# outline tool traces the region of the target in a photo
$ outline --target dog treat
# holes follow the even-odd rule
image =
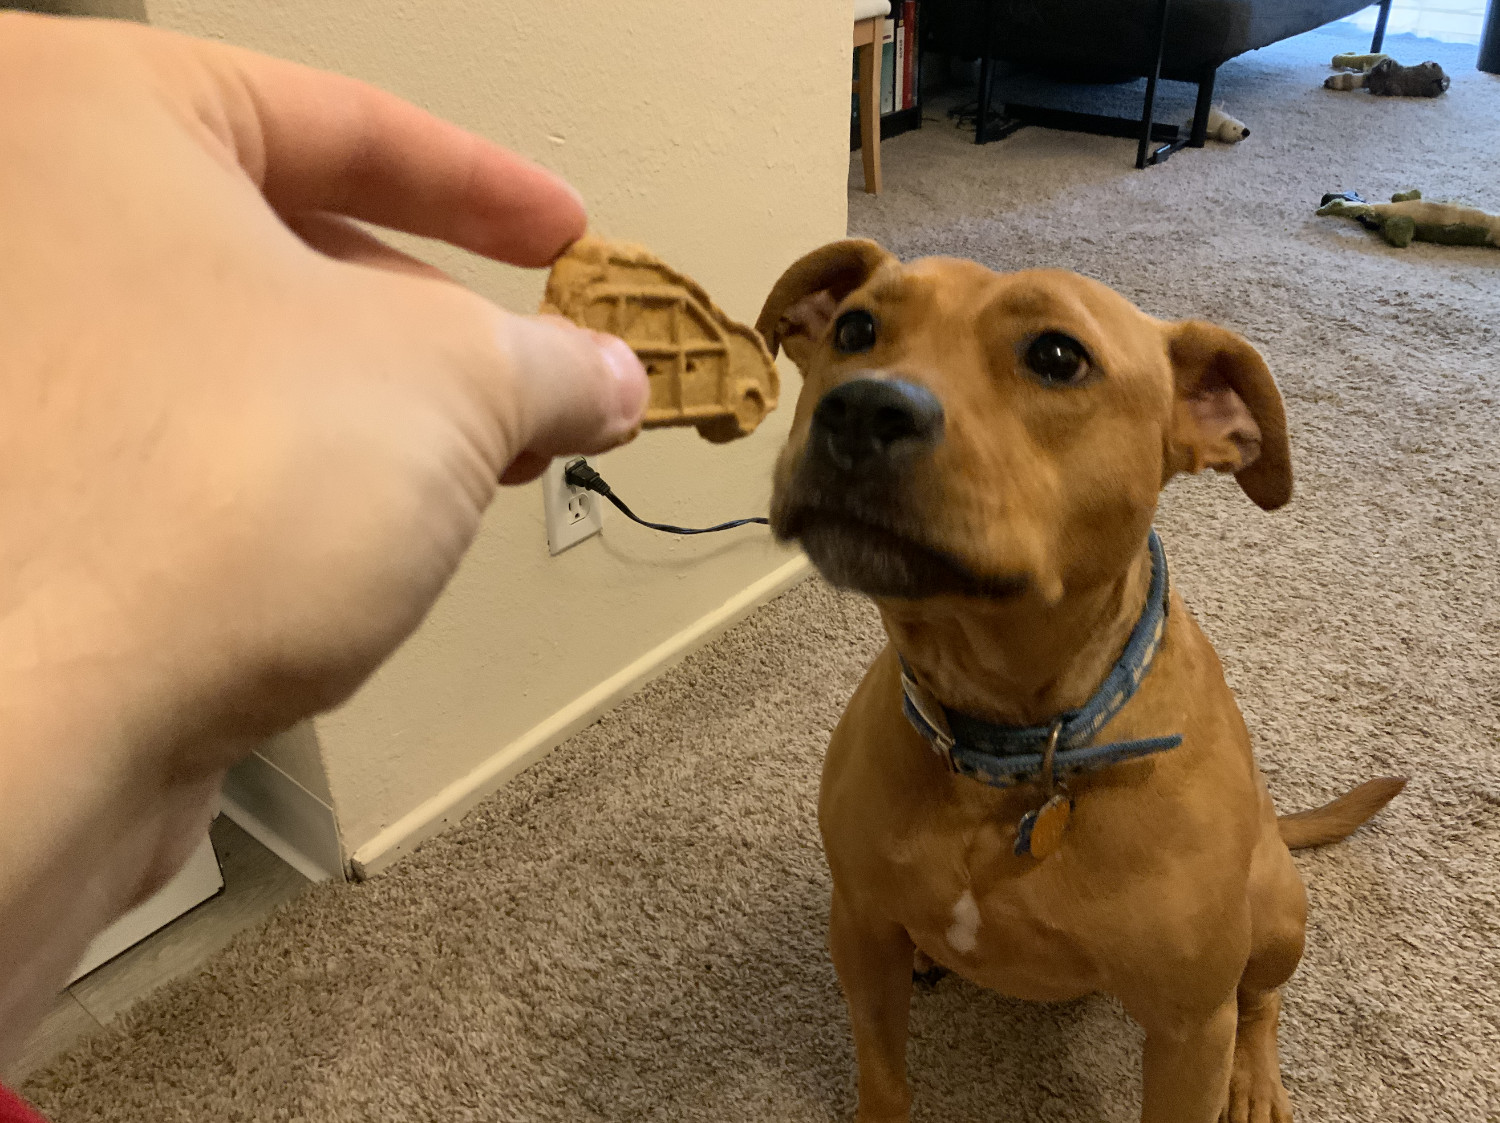
[[[573,245],[552,267],[541,311],[559,315],[587,328],[621,337],[631,347],[647,370],[651,387],[644,427],[693,426],[708,441],[721,443],[749,435],[778,403],[779,380],[772,356],[758,332],[727,317],[696,282],[666,265],[642,247],[586,236]]]

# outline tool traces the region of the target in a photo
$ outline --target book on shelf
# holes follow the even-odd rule
[[[895,22],[894,35],[895,53],[894,66],[894,74],[893,112],[905,109],[905,69],[906,43],[904,23],[899,17]]]
[[[916,29],[916,0],[897,0],[892,6],[892,16],[883,21],[879,48],[882,52],[879,95],[881,116],[913,108],[917,105]],[[855,51],[852,72],[855,84],[860,76],[860,53]],[[858,119],[858,89],[851,94],[851,111],[854,121]]]
[[[908,109],[915,107],[917,102],[916,45],[916,0],[903,0],[901,7],[901,18],[900,33],[902,37],[902,95],[901,108]]]
[[[896,21],[892,18],[886,18],[883,22],[881,45],[881,73],[880,111],[883,116],[896,110],[895,96],[897,85],[896,42]]]

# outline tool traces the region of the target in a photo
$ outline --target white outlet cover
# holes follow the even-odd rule
[[[564,479],[564,472],[568,459],[557,458],[550,463],[541,479],[549,552],[554,556],[590,537],[601,532],[603,499],[595,493],[569,486]],[[581,516],[576,512],[581,508]]]

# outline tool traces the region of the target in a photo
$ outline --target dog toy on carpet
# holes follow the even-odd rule
[[[1331,64],[1344,72],[1327,77],[1324,84],[1326,88],[1340,90],[1368,88],[1372,94],[1379,96],[1439,97],[1449,88],[1450,80],[1439,64],[1431,60],[1412,66],[1404,66],[1388,56],[1381,54],[1342,54],[1334,56]]]
[[[1207,138],[1226,144],[1236,143],[1248,136],[1251,131],[1244,123],[1229,115],[1219,106],[1213,106],[1210,111],[1207,123]]]
[[[1478,209],[1452,203],[1422,200],[1420,191],[1414,189],[1394,194],[1390,203],[1371,204],[1354,192],[1325,194],[1316,213],[1321,216],[1351,217],[1367,228],[1378,231],[1387,243],[1402,249],[1415,240],[1451,245],[1487,245],[1500,247],[1500,217]]]
[[[1383,53],[1341,53],[1333,57],[1331,64],[1334,69],[1367,72],[1375,65],[1391,56]]]

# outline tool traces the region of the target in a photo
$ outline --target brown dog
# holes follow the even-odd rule
[[[1177,472],[1230,471],[1253,501],[1270,510],[1291,498],[1290,459],[1281,397],[1262,358],[1242,337],[1203,322],[1158,322],[1100,284],[1060,271],[997,274],[967,261],[933,258],[904,265],[872,242],[849,240],[822,248],[794,264],[771,292],[758,325],[773,349],[783,346],[805,375],[791,436],[777,468],[772,523],[779,538],[799,541],[828,580],[874,597],[890,639],[835,729],[823,772],[819,819],[834,884],[830,947],[851,1013],[858,1060],[860,1123],[908,1119],[905,1049],[914,952],[1010,996],[1051,1001],[1109,992],[1146,1028],[1143,1119],[1153,1123],[1290,1120],[1276,1055],[1280,991],[1303,951],[1306,894],[1287,848],[1342,839],[1389,800],[1405,781],[1372,781],[1318,811],[1278,820],[1216,653],[1167,581],[1150,527],[1161,486]]]

